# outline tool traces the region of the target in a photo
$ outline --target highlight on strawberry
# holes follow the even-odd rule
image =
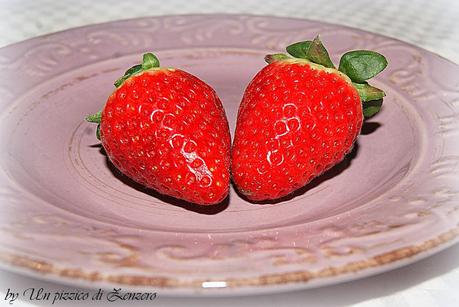
[[[343,160],[346,154],[350,152],[361,130],[363,120],[372,117],[380,111],[385,94],[383,90],[373,87],[368,81],[386,68],[388,63],[384,56],[374,51],[362,50],[350,51],[342,55],[338,68],[334,65],[320,39],[317,36],[314,40],[295,43],[286,48],[288,54],[279,54],[267,55],[265,59],[268,65],[258,72],[247,87],[239,107],[235,136],[233,140],[231,170],[233,180],[239,191],[251,201],[262,201],[279,199],[292,193]]]
[[[101,112],[88,116],[86,120],[97,124],[96,136],[101,142],[111,162],[124,174],[140,184],[166,195],[201,205],[211,205],[219,203],[225,199],[229,192],[230,140],[229,127],[223,107],[215,91],[203,81],[184,71],[174,68],[160,67],[159,60],[151,52],[143,55],[143,62],[128,69],[123,76],[115,82],[116,89],[110,96]]]

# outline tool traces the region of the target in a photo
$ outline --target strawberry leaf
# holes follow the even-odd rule
[[[160,63],[158,59],[154,54],[150,53],[147,53],[143,55],[143,60],[142,65],[141,65],[143,70],[147,70],[151,68],[158,67],[160,66]]]
[[[311,61],[315,63],[320,64],[326,67],[330,68],[334,68],[334,66],[332,62],[326,49],[320,40],[319,36],[317,36],[312,42],[309,48],[308,52],[308,56]]]
[[[379,100],[375,100],[364,102],[363,101],[363,106],[362,104],[364,118],[367,119],[372,117],[378,113],[382,107],[383,99],[377,99]]]
[[[89,115],[84,119],[87,121],[93,123],[100,123],[101,121],[101,114],[102,112],[100,111],[94,114]]]
[[[124,82],[127,79],[133,75],[139,72],[143,71],[142,65],[140,64],[138,64],[128,69],[122,77],[116,80],[114,84],[117,88],[121,86]]]
[[[97,123],[96,136],[99,141],[100,139],[100,130],[101,116],[102,112],[100,111],[94,114],[89,115],[84,119],[88,122],[93,123]]]
[[[158,59],[154,54],[150,53],[147,53],[143,55],[143,59],[142,64],[139,64],[134,66],[130,68],[125,72],[123,76],[116,80],[114,84],[117,88],[121,86],[124,82],[126,80],[132,76],[140,72],[148,70],[154,68],[160,67],[160,63]]]
[[[308,51],[312,42],[313,41],[301,41],[303,42],[299,42],[289,45],[286,49],[287,52],[294,57],[298,58],[302,58],[307,59],[307,49]]]
[[[287,52],[291,55],[298,58],[303,58],[315,63],[322,65],[329,68],[334,68],[333,64],[326,49],[322,43],[318,35],[313,41],[305,41],[296,43],[291,45],[286,48]]]
[[[366,82],[360,83],[356,83],[354,82],[353,84],[355,88],[356,88],[358,92],[362,102],[366,102],[369,101],[382,99],[385,95],[384,91],[370,85]]]
[[[385,69],[388,63],[385,57],[377,52],[365,50],[358,50],[345,53],[340,59],[339,70],[344,73],[354,82],[360,83],[373,77]]]
[[[96,130],[96,138],[99,140],[101,140],[100,133],[100,124],[98,124]]]
[[[288,59],[290,58],[287,55],[283,54],[268,54],[270,55],[266,55],[264,59],[269,64],[278,61]]]

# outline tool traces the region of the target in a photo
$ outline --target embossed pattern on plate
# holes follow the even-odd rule
[[[195,15],[135,19],[79,28],[33,39],[0,49],[0,227],[0,259],[7,268],[63,282],[93,286],[121,284],[131,287],[160,288],[163,295],[197,294],[208,295],[254,293],[320,286],[374,274],[412,262],[452,244],[459,233],[459,143],[459,67],[437,56],[397,40],[349,28],[305,20],[255,16],[223,15]],[[264,65],[263,54],[282,51],[288,43],[313,37],[319,32],[335,61],[345,50],[366,48],[386,54],[390,64],[388,69],[375,79],[375,85],[387,90],[384,111],[366,124],[355,148],[343,162],[283,202],[261,205],[247,203],[232,190],[228,202],[209,208],[197,208],[144,189],[117,172],[101,152],[94,137],[94,127],[83,121],[84,116],[99,109],[113,89],[112,82],[137,61],[143,52],[155,51],[165,66],[175,66],[191,72],[211,84],[221,96],[233,132],[239,102],[247,82]]]

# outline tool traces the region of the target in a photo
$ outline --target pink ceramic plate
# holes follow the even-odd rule
[[[429,255],[453,243],[459,233],[459,143],[459,68],[450,62],[406,43],[358,30],[313,21],[268,17],[212,15],[208,16],[175,16],[129,20],[80,28],[33,39],[0,49],[0,216],[0,259],[6,268],[58,281],[92,287],[109,286],[138,287],[157,290],[161,294],[235,294],[290,290],[340,282],[392,269]],[[208,208],[194,207],[144,189],[121,175],[107,162],[94,136],[94,125],[84,122],[84,116],[99,110],[113,89],[113,82],[146,51],[154,51],[166,66],[175,66],[189,71],[211,84],[221,97],[233,130],[240,98],[247,83],[264,64],[263,57],[266,53],[279,52],[289,43],[314,37],[319,32],[335,61],[345,50],[365,48],[382,52],[390,62],[388,69],[374,80],[375,85],[386,90],[384,111],[366,124],[355,148],[345,161],[284,202],[264,205],[247,203],[232,190],[228,203]]]

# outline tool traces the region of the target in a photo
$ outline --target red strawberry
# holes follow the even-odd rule
[[[144,54],[143,64],[134,66],[126,72],[124,76],[115,82],[116,90],[111,94],[102,111],[87,117],[87,121],[99,123],[97,133],[110,160],[121,172],[142,185],[156,190],[161,193],[201,205],[209,205],[219,203],[227,196],[229,188],[229,165],[230,137],[228,124],[223,107],[215,91],[208,85],[196,77],[179,69],[159,67],[159,61],[152,53]]]
[[[283,197],[293,192],[341,161],[352,148],[362,126],[363,117],[370,117],[380,109],[384,92],[364,82],[386,68],[387,62],[383,56],[375,52],[367,51],[350,51],[341,58],[339,70],[335,69],[324,47],[318,37],[312,41],[300,42],[290,46],[286,49],[292,56],[281,54],[266,56],[266,62],[271,63],[261,70],[248,85],[239,108],[237,123],[232,152],[232,172],[233,180],[240,192],[253,201],[271,200]]]

